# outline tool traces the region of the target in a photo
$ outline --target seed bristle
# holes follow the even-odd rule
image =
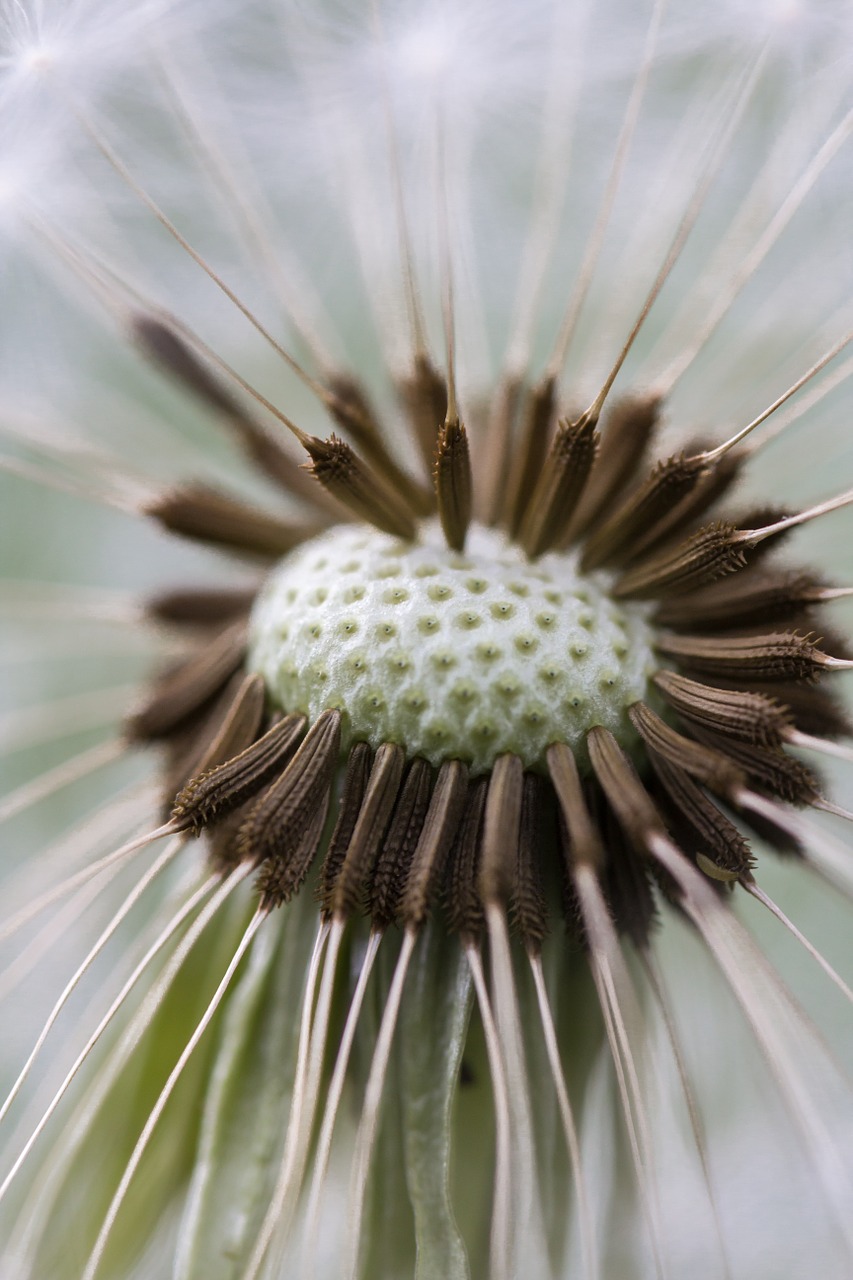
[[[239,831],[237,841],[241,859],[258,865],[273,857],[286,862],[288,849],[292,849],[296,860],[296,846],[309,827],[330,788],[339,750],[341,726],[341,712],[329,709],[319,716],[280,775],[253,805]],[[297,879],[303,868],[297,859],[293,864],[292,875]],[[283,887],[287,882],[287,872],[281,868],[278,881]]]
[[[746,567],[747,562],[737,526],[727,522],[717,521],[694,533],[683,542],[670,550],[663,551],[650,559],[642,560],[619,578],[612,589],[615,598],[653,598],[673,593],[678,594],[695,589],[718,579],[738,572]]]
[[[295,713],[282,718],[265,733],[236,754],[191,779],[175,799],[172,812],[173,821],[198,833],[210,824],[221,820],[256,796],[284,767],[293,755],[305,728],[305,716]]]
[[[464,812],[448,862],[445,892],[445,902],[449,928],[467,942],[476,943],[481,937],[485,927],[483,904],[479,889],[479,875],[483,820],[489,781],[488,777],[480,777],[470,782]]]
[[[401,921],[407,929],[418,929],[422,926],[441,880],[457,829],[464,811],[468,780],[468,768],[459,760],[450,760],[440,767],[418,842],[413,852],[400,902],[399,913]]]
[[[587,571],[617,562],[632,553],[636,540],[643,536],[695,489],[708,472],[707,464],[699,457],[681,453],[657,463],[648,477],[595,531],[585,545],[581,560],[582,570]]]
[[[592,421],[582,419],[574,423],[564,422],[559,425],[547,457],[537,479],[528,503],[519,533],[519,541],[528,555],[533,558],[561,545],[575,513],[594,463],[599,444],[599,436]]]
[[[321,525],[295,524],[204,485],[186,484],[168,491],[144,503],[141,513],[155,520],[171,533],[218,547],[272,559],[278,558],[321,531]]]
[[[312,437],[307,439],[306,447],[312,459],[311,472],[327,492],[340,502],[354,515],[386,533],[408,540],[414,539],[416,528],[415,520],[410,508],[371,471],[348,444],[332,435],[328,441]]]
[[[329,897],[330,913],[339,918],[347,918],[356,911],[362,899],[383,836],[388,825],[399,790],[405,762],[405,753],[402,747],[394,744],[383,744],[377,750],[353,832],[347,846]]]
[[[225,628],[218,636],[155,680],[143,704],[126,718],[124,726],[125,735],[132,741],[146,742],[166,737],[191,716],[203,708],[224,686],[234,674],[244,659],[247,641],[245,624],[241,622]]]
[[[451,550],[463,552],[472,512],[472,475],[468,439],[465,427],[458,419],[445,421],[438,433],[433,473],[439,516],[446,541]]]
[[[447,415],[448,399],[446,379],[424,352],[420,351],[415,354],[411,371],[397,380],[397,388],[409,421],[412,436],[422,459],[425,471],[428,475],[432,469],[438,432]]]
[[[508,491],[505,498],[504,518],[509,532],[513,539],[517,536],[546,456],[552,421],[554,417],[557,393],[556,378],[547,374],[539,383],[527,391],[523,411],[520,438],[514,448],[508,472]]]

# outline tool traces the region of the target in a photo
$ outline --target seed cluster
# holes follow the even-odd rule
[[[637,740],[626,713],[631,703],[648,695],[649,679],[655,668],[646,608],[632,602],[621,606],[607,596],[607,574],[579,576],[574,555],[551,553],[530,566],[519,549],[496,531],[477,526],[470,530],[464,555],[449,552],[435,523],[422,528],[420,541],[411,545],[377,532],[342,525],[291,554],[271,575],[253,611],[249,667],[261,674],[275,704],[315,719],[328,706],[342,710],[345,741],[394,742],[437,766],[447,757],[461,758],[475,774],[487,771],[501,753],[515,753],[527,768],[543,768],[546,747],[561,740],[582,753],[585,733],[594,724],[604,724],[625,744]]]
[[[655,919],[657,893],[686,902],[683,868],[692,863],[717,882],[753,884],[749,827],[781,848],[796,846],[784,806],[822,804],[820,779],[788,750],[808,736],[847,733],[846,719],[817,679],[850,665],[837,641],[823,647],[815,630],[820,605],[833,594],[810,573],[779,568],[767,554],[803,518],[764,508],[738,517],[719,509],[747,460],[730,444],[654,461],[651,446],[661,405],[649,396],[621,402],[598,421],[598,410],[559,422],[554,381],[497,392],[483,468],[435,368],[423,356],[397,389],[410,420],[414,461],[432,462],[432,489],[392,458],[366,394],[353,378],[337,375],[323,394],[329,413],[360,451],[334,435],[325,441],[300,434],[317,484],[311,512],[298,524],[191,485],[147,509],[171,531],[249,553],[271,567],[255,601],[235,592],[174,591],[149,604],[153,617],[201,634],[196,655],[160,677],[128,724],[135,738],[166,743],[173,828],[207,834],[213,864],[223,873],[244,863],[258,868],[263,905],[269,909],[297,893],[317,860],[322,912],[341,921],[365,909],[377,931],[395,923],[416,931],[439,900],[453,930],[476,939],[495,905],[506,912],[532,955],[549,929],[548,884],[561,883],[565,922],[582,943],[597,894],[618,926],[642,943]],[[281,445],[236,404],[190,351],[154,338],[148,322],[146,345],[212,406],[226,407],[239,441],[291,497],[307,498]]]

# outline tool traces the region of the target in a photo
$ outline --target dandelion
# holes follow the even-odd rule
[[[842,1063],[851,996],[831,922],[852,895],[843,776],[853,759],[843,695],[849,462],[843,425],[853,337],[849,292],[850,17],[830,6],[547,5],[244,5],[238,13],[158,0],[113,10],[87,1],[3,8],[1,194],[8,359],[2,408],[9,706],[0,721],[9,784],[0,805],[8,852],[1,986],[7,1030],[0,1195],[5,1275],[23,1277],[524,1276],[847,1275],[853,1250],[849,1088]],[[31,536],[40,540],[30,582],[18,566]]]

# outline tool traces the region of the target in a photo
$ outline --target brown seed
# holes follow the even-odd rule
[[[218,547],[268,558],[278,558],[318,533],[322,526],[291,523],[204,485],[185,485],[169,491],[143,505],[143,513],[156,521],[171,533]]]
[[[678,826],[686,825],[692,832],[697,852],[703,852],[713,864],[728,874],[738,876],[748,874],[754,862],[749,846],[741,832],[717,807],[690,775],[676,764],[651,752],[650,762],[679,821]],[[682,842],[689,849],[688,840]]]
[[[670,705],[686,720],[719,733],[756,744],[777,747],[782,745],[784,732],[791,725],[792,719],[790,712],[774,698],[762,693],[722,689],[702,684],[671,671],[659,671],[653,680]]]
[[[531,773],[524,773],[518,844],[518,853],[510,905],[513,925],[528,953],[538,955],[548,931],[548,911],[542,883],[540,818],[542,809],[543,780]]]
[[[294,459],[276,438],[267,431],[192,349],[174,327],[161,318],[139,313],[131,319],[131,329],[134,337],[148,358],[181,383],[227,423],[252,461],[286,491],[316,505],[321,497]]]
[[[699,673],[726,678],[740,682],[761,681],[814,680],[826,666],[826,656],[817,649],[813,637],[795,632],[781,632],[752,637],[736,638],[659,633],[655,643],[659,650],[677,659],[680,664]]]
[[[637,702],[628,709],[629,718],[648,749],[654,751],[664,759],[678,766],[714,791],[729,799],[746,784],[742,770],[728,758],[723,749],[713,750],[684,736],[665,722],[643,703]]]
[[[504,512],[511,537],[517,536],[545,459],[556,402],[556,379],[547,374],[539,383],[527,392],[527,402],[524,409],[520,438],[513,452],[508,473],[509,486]]]
[[[192,715],[205,706],[225,685],[243,661],[246,648],[246,630],[243,622],[226,628],[211,642],[156,680],[141,707],[129,715],[125,722],[125,734],[133,741],[149,741],[167,736]]]
[[[313,820],[330,787],[338,756],[340,743],[341,713],[336,710],[327,710],[320,715],[283,771],[250,810],[239,832],[238,843],[242,857],[248,861],[260,864],[270,858],[286,859],[288,848],[293,849]]]
[[[374,927],[380,931],[398,919],[403,892],[414,852],[419,842],[428,811],[432,792],[432,768],[426,761],[418,757],[413,760],[396,804],[389,829],[379,851],[368,892],[368,907]]]
[[[345,442],[332,435],[327,442],[310,436],[305,444],[312,460],[311,472],[328,492],[354,515],[366,521],[382,531],[407,540],[414,539],[416,528],[413,514],[400,497],[387,488]]]
[[[428,489],[415,481],[397,464],[387,448],[376,414],[363,387],[351,375],[336,373],[329,380],[326,407],[340,428],[350,437],[365,460],[381,477],[383,481],[393,492],[398,493],[405,503],[420,516],[427,516],[434,508],[432,495]]]
[[[588,571],[624,558],[631,554],[635,542],[696,488],[707,473],[707,464],[699,457],[689,457],[679,454],[658,463],[648,477],[596,531],[586,543],[581,560],[582,570]]]
[[[472,476],[468,440],[464,425],[455,419],[443,424],[438,433],[434,470],[434,480],[439,516],[445,538],[450,549],[459,552],[463,551],[472,511]]]
[[[463,940],[473,942],[479,939],[484,929],[484,916],[482,899],[479,890],[479,874],[483,819],[489,782],[487,776],[470,781],[463,818],[457,832],[452,851],[448,860],[445,896],[450,931],[460,934]]]
[[[648,598],[691,591],[717,579],[739,572],[747,563],[743,546],[739,540],[737,527],[721,520],[699,530],[680,544],[641,561],[619,577],[611,593],[617,598]]]
[[[402,747],[392,744],[383,744],[378,748],[354,829],[330,895],[329,903],[331,914],[345,919],[354,913],[364,892],[381,841],[389,822],[399,789],[405,761],[405,753]]]
[[[661,400],[656,396],[626,398],[614,404],[602,423],[601,442],[588,482],[566,534],[566,541],[575,541],[591,528],[595,528],[620,498],[642,464],[659,419]]]
[[[336,824],[329,843],[320,876],[318,895],[324,914],[331,915],[331,899],[337,877],[357,822],[373,761],[373,752],[367,742],[356,742],[351,749],[348,758]]]
[[[441,882],[447,858],[464,811],[468,779],[468,768],[461,761],[447,761],[440,767],[419,839],[413,853],[400,904],[400,916],[405,927],[419,929],[425,920],[437,887]]]
[[[485,904],[497,903],[507,907],[512,896],[516,876],[523,787],[523,768],[521,760],[516,755],[504,754],[495,761],[491,773],[484,817],[479,886],[481,895]]]
[[[261,737],[230,758],[192,778],[175,799],[172,815],[173,820],[199,834],[210,823],[221,820],[256,796],[285,766],[295,752],[305,726],[305,716],[292,714],[280,720]]]
[[[181,588],[160,592],[147,598],[144,607],[146,616],[153,621],[175,626],[212,626],[247,616],[257,594],[257,587],[240,588]]]
[[[751,569],[747,573],[722,580],[682,598],[664,601],[656,610],[655,621],[665,626],[698,630],[728,630],[732,628],[788,621],[815,603],[820,591],[820,580],[810,573],[799,571],[757,576]]]
[[[599,438],[593,422],[582,420],[574,423],[564,422],[560,424],[527,506],[518,538],[529,557],[536,557],[562,543],[584,489],[595,458]]]
[[[411,372],[396,383],[408,418],[412,436],[423,460],[425,470],[428,475],[432,469],[438,432],[447,415],[448,397],[445,377],[434,365],[429,357],[423,352],[416,354]]]

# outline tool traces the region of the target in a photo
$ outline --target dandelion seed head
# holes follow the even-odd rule
[[[21,3],[3,6],[0,225],[13,331],[5,335],[0,424],[13,499],[13,556],[38,542],[41,570],[119,581],[122,598],[92,611],[158,654],[118,727],[99,655],[74,629],[90,598],[33,588],[53,631],[15,661],[63,649],[44,679],[71,701],[0,723],[1,749],[74,730],[67,766],[104,805],[117,854],[131,816],[179,848],[145,843],[87,881],[104,834],[86,831],[13,874],[10,922],[56,892],[1,983],[20,983],[34,1041],[27,965],[55,996],[89,946],[92,1007],[58,1008],[48,1047],[10,1102],[4,1200],[14,1278],[244,1274],[444,1275],[711,1276],[810,1263],[832,1269],[845,1246],[847,1090],[801,1009],[787,997],[748,885],[771,886],[797,921],[807,876],[825,875],[815,927],[842,968],[848,916],[828,880],[852,881],[832,801],[845,802],[844,616],[847,510],[765,543],[749,537],[850,483],[848,348],[717,467],[693,462],[757,416],[851,327],[849,16],[847,5],[717,3],[654,5],[367,4]],[[76,743],[108,705],[116,740],[104,746],[158,780],[137,811]],[[587,416],[706,177],[698,215],[599,412]],[[33,808],[44,824],[69,778],[49,775],[0,799],[0,822]],[[850,1008],[833,1019],[799,952],[784,975],[843,1049]],[[156,948],[89,1049],[86,1040],[149,946]],[[113,508],[86,534],[85,564],[73,541],[94,498]],[[31,502],[33,478],[66,490],[53,534],[50,499]],[[61,1083],[80,1049],[79,1102]],[[563,350],[554,346],[576,298],[578,311]]]

